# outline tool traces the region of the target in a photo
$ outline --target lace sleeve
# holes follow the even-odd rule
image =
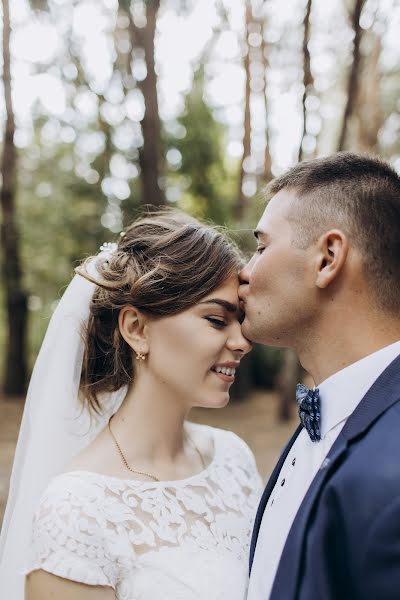
[[[115,557],[115,540],[111,530],[106,524],[104,509],[99,502],[99,495],[95,485],[69,478],[67,474],[58,477],[50,484],[42,497],[34,519],[29,561],[24,574],[40,569],[67,579],[91,585],[111,586],[114,590],[120,575],[118,561]]]
[[[263,482],[258,470],[254,454],[250,448],[244,440],[233,432],[229,432],[232,441],[230,453],[236,453],[236,462],[243,475],[243,483],[249,490],[249,501],[253,506],[257,506],[262,494],[263,488]]]

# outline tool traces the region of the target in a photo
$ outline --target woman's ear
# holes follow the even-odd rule
[[[347,237],[341,230],[333,229],[323,234],[319,239],[317,243],[318,251],[316,284],[319,288],[323,289],[329,286],[340,274],[345,264],[349,249]]]
[[[120,311],[118,319],[119,330],[122,336],[127,343],[136,353],[147,354],[149,350],[146,327],[147,320],[145,316],[141,311],[130,305],[125,305]]]

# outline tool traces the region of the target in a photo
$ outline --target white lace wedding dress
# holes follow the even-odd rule
[[[195,435],[213,436],[215,456],[206,469],[199,474],[183,480],[164,482],[146,482],[130,479],[121,479],[86,471],[77,471],[61,474],[52,480],[42,497],[34,522],[31,555],[26,572],[42,569],[64,578],[92,585],[112,586],[118,600],[244,600],[247,591],[249,545],[252,527],[262,487],[253,456],[247,445],[233,433],[201,425],[189,424]]]

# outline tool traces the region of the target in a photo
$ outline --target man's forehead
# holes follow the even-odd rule
[[[294,196],[293,192],[284,189],[276,193],[268,203],[258,223],[254,233],[257,238],[267,236],[279,222],[286,221],[287,220]]]
[[[291,189],[283,188],[276,193],[268,202],[264,212],[271,212],[283,214],[289,210],[297,196],[296,195],[295,191]]]

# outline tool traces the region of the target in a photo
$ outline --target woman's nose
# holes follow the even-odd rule
[[[252,343],[244,336],[242,332],[240,323],[238,322],[234,324],[234,328],[231,335],[229,336],[227,345],[231,351],[237,352],[244,355],[248,353],[252,348]]]

